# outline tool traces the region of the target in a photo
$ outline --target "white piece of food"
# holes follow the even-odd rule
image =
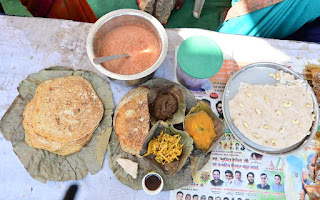
[[[128,159],[120,158],[119,158],[116,160],[119,165],[124,169],[126,173],[130,175],[135,179],[137,178],[138,170],[138,163],[132,161]]]

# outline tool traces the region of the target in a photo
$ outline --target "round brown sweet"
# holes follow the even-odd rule
[[[151,111],[153,115],[158,120],[162,120],[164,121],[173,117],[174,113],[177,111],[178,107],[178,102],[176,98],[173,94],[167,93],[169,94],[161,94],[158,96],[157,97],[152,105],[152,107]]]

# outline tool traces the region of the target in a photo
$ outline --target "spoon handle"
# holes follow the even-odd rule
[[[97,57],[93,59],[93,61],[95,64],[99,64],[105,62],[115,59],[130,56],[127,54],[123,54],[119,55],[115,55],[102,57]]]

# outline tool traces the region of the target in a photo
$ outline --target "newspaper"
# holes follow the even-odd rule
[[[170,192],[170,200],[176,200],[176,196],[177,192],[181,191],[185,199],[188,194],[195,200],[196,200],[197,195],[199,200],[209,200],[213,199],[230,200],[235,199],[235,200],[274,199],[285,199],[284,186],[284,175],[282,159],[280,157],[261,155],[247,149],[236,140],[233,137],[231,133],[227,132],[224,137],[222,137],[216,150],[212,152],[211,158],[205,167],[201,170],[197,172],[196,176],[191,184],[185,187]],[[276,179],[280,180],[279,185],[276,184]]]
[[[320,150],[319,145],[319,140],[314,139],[306,148],[294,155],[290,155],[286,157],[284,169],[286,173],[285,174],[286,176],[285,181],[291,184],[286,184],[286,191],[296,191],[286,193],[287,199],[297,199],[301,200],[310,199],[306,187],[315,185],[315,181],[320,181],[320,175],[316,168],[317,168],[318,159],[318,155],[317,155]],[[313,192],[314,199],[320,199],[319,194]]]
[[[232,200],[258,200],[305,199],[309,199],[306,191],[304,185],[309,184],[314,184],[310,177],[311,171],[314,170],[316,156],[316,151],[320,149],[316,145],[315,140],[308,146],[297,154],[284,157],[261,155],[248,149],[236,140],[226,125],[226,133],[219,141],[218,147],[212,153],[209,161],[196,175],[192,183],[182,188],[170,192],[170,200]],[[225,86],[230,77],[234,73],[246,64],[240,65],[231,59],[225,60],[221,69],[216,75],[210,78],[209,82],[202,87],[199,91],[193,91],[196,98],[204,100],[211,105],[213,111],[224,121],[221,101]]]

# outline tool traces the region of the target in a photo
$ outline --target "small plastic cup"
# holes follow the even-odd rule
[[[163,188],[163,180],[161,176],[157,173],[155,172],[151,172],[149,173],[143,177],[142,181],[142,185],[143,189],[147,194],[151,195],[155,195],[159,193]],[[160,182],[160,185],[154,190],[148,189],[148,187],[146,185],[146,180],[149,176],[150,179],[151,176],[155,176],[155,177],[159,178]]]
[[[195,36],[187,39],[183,41],[179,47],[177,54],[177,58],[178,64],[176,72],[178,81],[187,88],[191,90],[201,90],[201,87],[206,84],[209,80],[209,78],[216,74],[221,68],[223,63],[223,54],[218,44],[211,39],[203,36]]]

